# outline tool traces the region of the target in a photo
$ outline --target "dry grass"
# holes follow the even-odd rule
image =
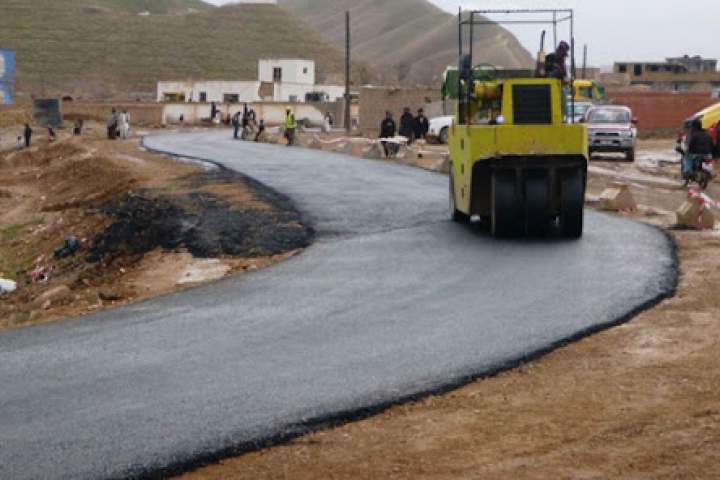
[[[281,8],[271,5],[246,5],[204,9],[195,13],[180,13],[179,7],[202,5],[194,0],[123,0],[0,0],[0,46],[17,50],[18,85],[21,90],[38,94],[65,95],[88,98],[131,98],[154,93],[158,79],[251,79],[257,77],[257,59],[265,57],[294,57],[311,58],[317,61],[320,76],[343,71],[344,60],[341,52],[327,44],[319,34]],[[173,13],[143,16],[134,13],[147,9]]]

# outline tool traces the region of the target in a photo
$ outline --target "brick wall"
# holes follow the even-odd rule
[[[634,115],[640,121],[638,126],[641,133],[665,131],[671,132],[679,129],[684,121],[693,114],[719,101],[712,98],[708,92],[700,93],[675,93],[640,91],[610,91],[609,96],[613,104],[629,106],[633,111]]]
[[[374,137],[379,134],[379,126],[387,111],[391,111],[397,123],[405,107],[409,107],[414,115],[419,108],[424,108],[427,104],[441,100],[440,88],[432,87],[404,88],[384,87],[361,87],[359,99],[360,129],[363,135]]]

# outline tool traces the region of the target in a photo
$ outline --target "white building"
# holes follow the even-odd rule
[[[304,102],[308,100],[335,101],[343,97],[345,88],[338,85],[316,85],[315,80],[315,62],[311,60],[295,59],[261,59],[258,63],[258,81],[180,81],[158,82],[157,91],[157,102],[242,103],[250,103],[262,101],[289,102]]]

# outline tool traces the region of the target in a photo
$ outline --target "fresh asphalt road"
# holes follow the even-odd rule
[[[315,227],[318,235],[315,244],[301,255],[268,270],[88,317],[0,335],[0,479],[116,478],[176,471],[259,440],[270,439],[321,419],[396,402],[419,393],[437,390],[503,367],[583,333],[615,323],[642,306],[672,293],[677,274],[671,242],[657,229],[588,211],[586,236],[580,241],[501,241],[447,220],[447,177],[409,167],[315,151],[231,141],[227,132],[153,136],[145,142],[152,149],[212,160],[242,172],[289,196]]]

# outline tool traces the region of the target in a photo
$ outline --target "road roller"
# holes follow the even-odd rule
[[[463,55],[461,46],[461,55],[456,77],[457,107],[456,120],[450,130],[449,140],[450,160],[450,215],[455,222],[466,222],[478,218],[488,225],[493,236],[502,237],[559,235],[577,240],[583,235],[585,195],[589,154],[587,127],[582,124],[573,124],[574,97],[562,79],[547,78],[534,72],[505,71],[486,65],[473,66],[472,53]],[[485,17],[476,12],[468,19],[460,18],[461,36],[463,26],[486,22]]]

